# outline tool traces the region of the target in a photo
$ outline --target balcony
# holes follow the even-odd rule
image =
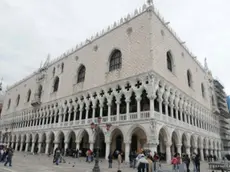
[[[31,104],[33,107],[38,106],[41,104],[41,100],[39,96],[35,94],[34,98],[31,102]]]

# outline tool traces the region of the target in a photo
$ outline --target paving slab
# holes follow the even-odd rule
[[[68,157],[65,158],[66,162],[67,163],[61,163],[58,166],[52,163],[53,159],[53,157],[49,157],[46,155],[33,155],[20,152],[15,152],[13,159],[12,167],[5,167],[3,163],[0,164],[0,172],[92,172],[93,166],[94,166],[94,162],[90,163],[85,162],[85,158],[80,158],[80,159]],[[105,159],[101,159],[99,165],[100,163],[100,166],[101,172],[117,172],[117,162],[118,161],[114,160],[112,169],[108,169],[108,163]],[[129,167],[129,164],[125,163],[123,163],[121,167],[122,171],[129,172],[134,172],[138,171]],[[166,164],[162,164],[162,172],[170,172],[172,168],[171,165]],[[208,171],[208,164],[206,163],[201,163],[201,171]],[[192,170],[192,165],[191,168]]]

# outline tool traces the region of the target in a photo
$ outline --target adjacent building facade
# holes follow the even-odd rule
[[[100,151],[100,156],[108,157],[108,153],[118,150],[125,152],[125,160],[129,162],[129,151],[143,148],[162,153],[169,163],[172,155],[176,152],[189,154],[193,152],[200,153],[202,161],[209,154],[221,157],[222,141],[220,135],[220,126],[217,114],[213,113],[212,97],[215,91],[211,91],[210,73],[193,56],[155,10],[153,6],[144,5],[141,9],[138,9],[107,28],[66,53],[56,60],[46,64],[30,76],[15,84],[7,90],[4,102],[1,128],[3,132],[2,141],[9,144],[19,151],[33,151],[37,147],[39,153],[52,153],[57,146],[65,149],[70,148],[85,150],[89,148],[93,150],[95,146],[95,134],[90,127],[91,122],[97,123],[99,118],[101,118]]]
[[[214,79],[213,81],[215,96],[212,97],[212,102],[215,108],[214,113],[215,113],[219,116],[220,126],[220,135],[222,140],[223,146],[223,152],[224,154],[228,154],[230,151],[230,119],[229,121],[230,116],[227,102],[226,100],[227,96],[224,90],[224,86],[223,85],[218,79]]]

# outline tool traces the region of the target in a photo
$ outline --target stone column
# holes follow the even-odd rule
[[[168,116],[169,116],[168,109],[168,105],[169,105],[167,101],[164,101],[165,107],[165,115]]]
[[[20,149],[20,151],[22,151],[24,143],[25,142],[21,142]]]
[[[79,151],[80,147],[80,143],[78,142],[76,142],[76,151],[78,149]]]
[[[181,150],[182,144],[178,144],[176,145],[177,149],[177,153],[179,153],[181,157]]]
[[[216,150],[215,148],[214,153],[216,156],[217,157],[218,157],[217,148]]]
[[[49,152],[49,142],[50,144],[49,140],[47,143],[46,141],[46,145],[45,154],[49,154],[48,150]]]
[[[108,107],[108,122],[112,121],[111,120],[111,104],[107,103]]]
[[[116,103],[117,107],[116,105],[117,110],[116,111],[116,121],[119,121],[120,119],[120,100],[118,100],[120,99],[116,100]]]
[[[204,147],[200,146],[200,155],[201,161],[205,161],[204,160],[203,148]]]
[[[126,142],[125,145],[125,162],[129,162],[130,146],[130,142]]]
[[[125,119],[129,120],[130,118],[129,111],[130,113],[130,99],[125,98],[127,99],[125,100],[126,102],[126,116],[127,118]]]
[[[157,149],[158,143],[149,143],[149,148],[152,153],[153,155],[155,151],[156,153],[157,151]]]
[[[108,157],[110,153],[110,145],[111,143],[110,142],[106,142],[106,150],[105,159],[108,160]]]
[[[66,151],[68,147],[68,142],[65,142],[64,153],[64,155],[66,155]],[[55,143],[55,145],[56,145],[56,144]]]
[[[190,145],[187,145],[186,148],[186,154],[190,155],[189,156],[189,158],[191,154],[190,151]]]
[[[95,118],[95,110],[96,106],[95,108],[96,105],[93,105],[92,108],[92,118],[93,122]]]
[[[83,110],[84,109],[80,108],[80,113],[79,120],[79,124],[81,124],[82,118],[82,114]]]
[[[100,117],[104,116],[103,115],[103,104],[104,103],[100,104]]]
[[[60,143],[56,142],[54,144],[53,155],[55,151],[57,148],[58,148],[59,144]],[[65,149],[64,152],[66,152]]]
[[[206,158],[209,154],[209,151],[207,147],[205,150],[206,156]]]
[[[141,112],[140,105],[141,97],[137,95],[136,94],[137,107],[137,119],[140,119],[140,110]]]
[[[85,120],[85,124],[88,124],[88,119],[89,109],[89,105],[87,105],[86,108],[86,113]]]
[[[178,109],[179,111],[178,107],[175,107],[176,111],[175,109],[176,119],[179,120],[178,115]]]
[[[166,143],[166,161],[169,165],[171,162],[171,143]]]
[[[90,150],[93,151],[94,149],[94,143],[92,142],[90,142]]]
[[[150,98],[150,118],[154,118],[154,110],[155,112],[154,107],[154,101],[155,97],[152,96],[148,98]]]
[[[35,142],[32,142],[31,153],[34,153]]]
[[[219,159],[222,159],[221,153],[221,149],[219,149],[218,153],[219,157],[218,155]]]
[[[162,100],[163,102],[162,98],[158,98],[159,107],[159,111],[161,115],[161,120],[162,118]]]
[[[41,153],[41,142],[38,142],[38,153]]]
[[[26,142],[26,145],[25,152],[28,152],[29,144],[29,142]]]
[[[19,150],[17,149],[18,147],[18,142],[16,142],[15,149],[17,151]]]

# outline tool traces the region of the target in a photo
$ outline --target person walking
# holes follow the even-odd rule
[[[153,161],[153,168],[154,172],[158,171],[159,169],[159,161],[160,159],[158,154],[156,153],[158,152],[154,152]]]
[[[198,153],[195,158],[195,167],[196,171],[194,172],[200,172],[200,157]]]
[[[112,165],[113,157],[111,152],[108,156],[109,169],[110,168],[112,168]]]
[[[6,152],[6,161],[4,165],[5,166],[9,163],[10,168],[12,165],[13,149],[12,148],[8,148]]]
[[[179,171],[178,170],[177,166],[178,168],[178,161],[177,154],[175,154],[171,161],[172,166],[172,170],[175,172]]]

